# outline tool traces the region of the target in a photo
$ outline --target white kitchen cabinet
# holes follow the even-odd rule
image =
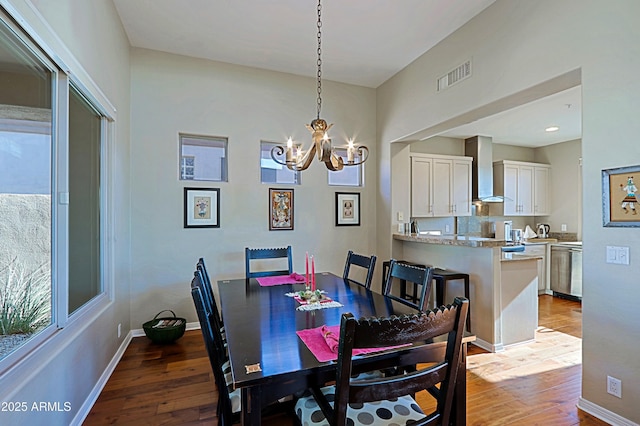
[[[463,157],[422,154],[411,154],[411,217],[436,217],[471,216],[471,171],[472,157]]]
[[[433,216],[432,186],[433,162],[431,158],[417,157],[411,157],[411,217],[429,217]]]
[[[505,199],[502,205],[502,216],[534,216],[550,214],[549,193],[548,189],[550,169],[550,165],[503,160],[494,163],[493,171],[494,177],[494,195],[503,195]]]

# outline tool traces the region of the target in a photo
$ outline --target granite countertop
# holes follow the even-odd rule
[[[464,246],[469,247],[486,248],[501,247],[508,244],[505,240],[472,236],[452,235],[429,235],[403,234],[393,233],[393,239],[405,241],[432,244],[447,245]]]

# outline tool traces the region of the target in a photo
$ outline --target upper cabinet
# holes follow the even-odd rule
[[[472,157],[447,156],[426,154],[411,154],[411,217],[434,217],[471,216],[471,171]]]
[[[542,216],[550,214],[549,191],[549,186],[550,165],[544,164],[502,160],[493,163],[494,184],[494,194],[504,196],[503,211],[503,216]]]

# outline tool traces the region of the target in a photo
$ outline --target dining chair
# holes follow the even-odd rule
[[[212,312],[208,310],[203,293],[203,284],[201,275],[197,270],[191,284],[191,292],[201,328],[207,352],[214,375],[214,379],[218,392],[218,402],[217,409],[218,425],[226,426],[238,421],[236,413],[240,413],[241,407],[241,399],[240,390],[231,391],[230,383],[230,366],[225,354],[224,344],[219,333],[214,320]]]
[[[219,310],[216,301],[214,293],[212,287],[210,278],[203,258],[199,258],[199,259],[196,265],[196,271],[199,271],[201,275],[203,286],[203,297],[205,298],[205,302],[209,303],[210,311],[213,313],[216,324],[223,333],[224,324]]]
[[[433,268],[428,266],[419,266],[400,262],[391,258],[389,270],[383,289],[383,294],[392,299],[422,311],[426,309],[429,297],[431,293],[433,274]],[[393,286],[394,282],[403,283],[410,282],[419,288],[419,294],[417,300],[413,299],[411,300],[393,293]]]
[[[216,322],[215,316],[206,302],[203,289],[206,285],[200,271],[196,269],[191,285],[191,292],[204,340],[207,352],[214,375],[214,379],[218,392],[217,418],[219,426],[230,426],[240,422],[241,402],[241,392],[239,388],[234,390],[230,363],[224,337]],[[264,415],[291,411],[290,402],[292,398],[289,396],[272,402],[261,410]]]
[[[362,318],[358,320],[350,313],[344,313],[341,318],[335,386],[311,387],[311,394],[297,400],[294,410],[301,424],[326,425],[414,424],[427,425],[449,425],[451,415],[456,381],[460,375],[467,373],[459,368],[463,354],[462,341],[464,325],[468,309],[468,299],[456,298],[453,304],[417,314],[385,318]],[[353,349],[377,347],[381,348],[408,344],[414,345],[401,355],[402,363],[417,364],[420,368],[408,373],[398,368],[399,374],[366,381],[356,381],[351,378],[353,363]],[[436,410],[426,415],[412,396],[420,390],[427,390],[426,394],[436,398]],[[436,349],[429,341],[435,337],[447,335],[446,350]],[[358,357],[358,367],[363,368],[377,362],[374,356]],[[438,359],[434,359],[434,353],[439,353]]]
[[[293,272],[292,263],[292,250],[290,245],[285,248],[260,248],[254,249],[245,247],[245,274],[247,279],[248,278],[283,275],[289,275]],[[256,271],[252,272],[250,266],[252,260],[281,259],[279,258],[287,258],[288,269],[273,270],[272,269]]]
[[[373,255],[369,257],[355,253],[349,249],[348,253],[344,271],[343,275],[343,279],[348,279],[361,285],[368,289],[370,289],[374,273],[377,256]],[[359,281],[349,278],[350,271],[353,264],[366,270],[366,277],[363,283]]]

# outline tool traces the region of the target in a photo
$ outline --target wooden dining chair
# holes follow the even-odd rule
[[[383,293],[385,296],[422,311],[426,309],[429,297],[431,293],[433,274],[433,267],[423,267],[399,262],[391,258],[389,270],[383,289]],[[393,283],[410,282],[417,286],[419,293],[417,300],[405,298],[393,293]]]
[[[417,314],[386,318],[362,318],[357,321],[351,313],[343,313],[341,323],[335,385],[311,388],[311,395],[300,398],[296,403],[294,410],[301,424],[326,425],[416,424],[425,425],[450,425],[456,381],[460,375],[467,373],[459,368],[462,358],[462,338],[469,300],[457,297],[452,305]],[[402,362],[420,366],[417,370],[407,373],[402,369],[398,369],[399,374],[366,381],[356,381],[351,378],[353,367],[353,350],[361,348],[387,347],[412,343],[413,347],[402,354]],[[436,398],[437,406],[433,412],[425,414],[411,395],[422,390],[427,390],[426,394]],[[430,340],[440,335],[447,335],[446,350],[435,351]],[[374,364],[378,362],[373,356],[358,358],[358,368],[366,368],[367,364]],[[442,355],[434,364],[434,351]]]
[[[218,392],[218,404],[217,409],[218,425],[226,426],[238,421],[237,413],[240,413],[241,407],[241,397],[239,389],[234,391],[231,390],[230,376],[230,366],[226,354],[223,342],[218,328],[215,323],[212,312],[208,310],[203,293],[203,287],[202,276],[197,270],[191,284],[191,292],[201,328],[207,352],[214,375],[214,379]]]
[[[292,250],[290,245],[285,248],[261,248],[253,249],[246,247],[245,250],[245,272],[246,278],[283,275],[289,275],[293,272],[292,263]],[[251,271],[251,261],[255,260],[278,259],[285,258],[287,259],[288,269],[271,270]]]
[[[209,304],[210,310],[213,314],[216,322],[222,332],[224,332],[223,328],[224,324],[219,310],[216,302],[215,295],[213,291],[210,278],[203,258],[199,258],[199,259],[196,265],[196,272],[200,272],[202,280],[203,286],[202,290],[205,301]]]
[[[361,285],[368,289],[370,289],[374,273],[377,256],[373,255],[369,257],[355,253],[349,249],[343,275],[343,279],[348,279]],[[363,283],[359,281],[349,278],[350,271],[353,264],[366,270],[366,277]]]

